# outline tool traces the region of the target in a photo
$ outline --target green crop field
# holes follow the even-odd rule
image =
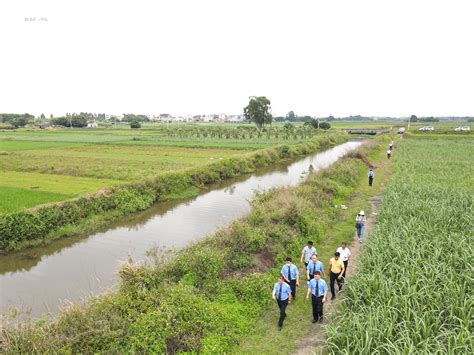
[[[472,296],[474,221],[473,205],[474,141],[469,138],[440,137],[431,139],[418,137],[406,139],[395,150],[395,160],[396,172],[391,185],[385,192],[377,226],[360,261],[359,273],[348,285],[346,291],[347,297],[329,329],[328,352],[335,354],[369,353],[386,354],[432,353],[461,354],[473,353],[474,340],[472,330],[474,303]]]
[[[163,173],[201,166],[234,156],[246,154],[258,149],[271,147],[281,143],[292,144],[303,142],[309,137],[311,130],[300,128],[290,132],[279,128],[273,128],[265,133],[258,133],[253,126],[229,126],[177,125],[170,127],[163,125],[156,125],[145,129],[135,130],[121,126],[116,129],[54,129],[50,130],[24,129],[0,132],[0,214],[10,213],[50,202],[54,202],[82,196],[105,188],[153,177]]]

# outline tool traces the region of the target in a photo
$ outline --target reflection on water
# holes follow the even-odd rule
[[[248,213],[250,209],[249,201],[255,192],[275,187],[298,184],[306,175],[312,165],[315,171],[328,167],[346,153],[356,148],[362,142],[349,142],[290,164],[281,164],[261,170],[251,175],[243,176],[213,185],[198,196],[188,200],[159,203],[147,210],[116,222],[92,235],[60,239],[45,247],[32,248],[21,252],[0,256],[0,284],[1,292],[0,307],[4,312],[11,306],[30,309],[33,317],[46,312],[56,313],[65,299],[75,302],[108,289],[118,282],[116,272],[120,263],[130,257],[134,260],[144,260],[147,251],[153,248],[181,248],[214,232],[223,226]]]

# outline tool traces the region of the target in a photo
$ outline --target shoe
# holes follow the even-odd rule
[[[316,323],[318,321],[313,319],[312,322],[312,323]]]
[[[332,296],[331,299],[331,301],[335,299],[336,297],[337,296]]]
[[[282,326],[278,326],[278,331],[282,331]]]
[[[362,240],[360,240],[359,241],[362,245]]]
[[[319,319],[319,323],[322,323],[323,322],[323,318],[322,317]]]

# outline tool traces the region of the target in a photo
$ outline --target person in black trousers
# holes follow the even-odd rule
[[[296,267],[292,262],[292,257],[288,257],[284,260],[286,260],[286,264],[282,267],[281,271],[281,275],[284,279],[285,282],[290,285],[292,293],[292,299],[295,299],[296,295],[296,287],[299,286],[299,277],[300,279],[298,267]]]
[[[336,298],[335,287],[335,282],[337,281],[338,286],[339,290],[342,290],[343,284],[341,278],[342,280],[342,275],[344,272],[344,264],[342,260],[340,258],[340,252],[335,252],[334,257],[330,259],[330,287],[332,296],[331,301],[335,299]]]
[[[319,271],[315,271],[313,279],[309,282],[306,298],[307,302],[309,299],[310,293],[312,298],[313,322],[314,323],[323,321],[323,306],[327,298],[328,287],[326,282],[321,278],[321,274]]]
[[[373,181],[375,174],[372,167],[371,169],[370,167],[370,170],[368,176],[368,180],[369,186],[372,186],[373,182]]]
[[[284,320],[286,317],[286,308],[289,303],[291,303],[292,296],[291,295],[291,289],[289,285],[285,283],[283,277],[280,276],[277,283],[275,283],[273,291],[272,296],[277,302],[278,306],[280,310],[280,315],[278,323],[278,328],[280,332],[283,325]]]

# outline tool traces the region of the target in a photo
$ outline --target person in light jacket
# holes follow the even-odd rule
[[[362,210],[361,210],[355,219],[356,223],[356,227],[357,235],[359,241],[361,244],[364,238],[365,226],[366,221],[365,212]]]

